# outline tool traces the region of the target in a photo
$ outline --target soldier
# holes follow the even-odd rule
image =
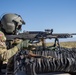
[[[11,35],[18,34],[18,33],[21,29],[22,25],[25,24],[25,23],[20,15],[13,13],[8,13],[4,15],[3,14],[3,18],[2,16],[0,23],[1,21],[0,25],[1,31],[6,35]],[[7,49],[9,49],[15,46],[23,40],[19,39],[15,39],[12,41],[6,41]],[[12,58],[11,57],[8,65],[10,64],[12,65],[8,66],[8,67],[9,70],[13,70],[13,63],[14,55]]]
[[[3,32],[0,31],[0,62],[3,61],[7,61],[14,55],[19,51],[17,50],[20,50],[25,47],[26,49],[28,47],[29,41],[28,40],[24,41],[21,42],[21,43],[14,47],[8,50],[7,50],[5,42],[6,40],[5,34],[4,36]]]

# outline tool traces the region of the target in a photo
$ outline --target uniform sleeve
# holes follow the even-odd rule
[[[21,42],[21,43],[14,47],[10,49],[5,51],[3,54],[3,58],[9,59],[13,56],[19,51],[17,50],[21,50],[23,48],[27,48],[29,44],[29,41],[28,40]],[[28,51],[25,53],[28,54],[30,52]]]
[[[18,52],[18,49],[15,45],[15,47],[10,49],[6,51],[7,57],[7,59],[11,58],[13,56]]]

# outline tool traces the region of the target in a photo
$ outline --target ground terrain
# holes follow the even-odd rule
[[[62,47],[71,48],[76,48],[76,41],[69,41],[67,42],[60,42],[60,46]],[[54,44],[53,43],[48,43],[45,45],[49,46]]]

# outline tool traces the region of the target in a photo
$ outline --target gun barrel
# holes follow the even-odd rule
[[[72,33],[71,35],[76,35],[76,33]]]

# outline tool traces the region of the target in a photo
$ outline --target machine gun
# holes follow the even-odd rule
[[[59,45],[59,40],[57,39],[62,38],[72,38],[74,34],[75,36],[76,34],[76,33],[68,34],[70,33],[53,33],[53,29],[45,29],[45,31],[28,31],[21,33],[20,33],[17,35],[6,35],[7,41],[10,41],[17,38],[20,39],[26,40],[27,39],[31,41],[32,42],[37,41],[35,42],[40,42],[41,40],[43,48],[45,47],[45,43],[44,40],[46,39],[50,39],[54,38],[55,40],[55,45],[57,41],[58,45]]]
[[[74,36],[72,35],[76,35],[76,33],[69,34],[67,33],[59,33],[55,34],[57,33],[53,34],[53,29],[49,30],[51,29],[47,29],[44,31],[28,31],[21,33],[20,33],[17,35],[6,35],[6,37],[8,41],[12,40],[16,38],[26,40],[26,39],[33,40],[44,38],[44,39],[49,38],[47,39],[56,38],[70,38]]]

